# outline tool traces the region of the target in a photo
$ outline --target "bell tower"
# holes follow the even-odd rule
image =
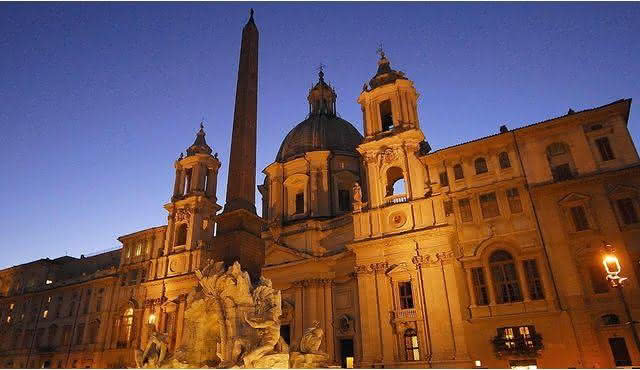
[[[369,207],[373,209],[396,203],[400,203],[425,198],[425,172],[417,154],[418,151],[428,146],[421,131],[417,113],[417,100],[419,96],[411,80],[407,78],[403,72],[393,70],[384,52],[380,50],[377,71],[369,83],[365,84],[358,100],[362,110],[365,137],[358,150],[365,160]]]
[[[174,166],[176,170],[174,188],[170,203],[163,206],[168,212],[168,222],[165,239],[164,256],[168,257],[168,275],[187,272],[197,268],[203,248],[211,245],[216,215],[221,208],[217,203],[216,193],[217,189],[217,175],[221,164],[217,157],[217,153],[212,155],[212,149],[206,144],[204,128],[202,122],[194,142],[187,150],[186,157],[181,153]]]

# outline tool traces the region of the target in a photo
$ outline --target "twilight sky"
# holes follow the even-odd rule
[[[258,127],[258,184],[264,179],[261,170],[273,161],[285,134],[307,115],[306,94],[317,78],[317,65],[326,64],[326,77],[338,93],[338,113],[362,132],[360,108],[356,101],[363,84],[376,72],[376,47],[381,41],[393,67],[406,73],[421,94],[418,108],[422,127],[434,150],[497,132],[501,123],[513,128],[565,114],[571,106],[575,111],[602,105],[621,98],[635,98],[629,125],[636,144],[640,140],[635,106],[640,98],[640,4],[634,3],[248,3],[50,3],[0,4],[0,180],[2,268],[45,257],[88,254],[118,246],[117,236],[166,223],[166,212],[161,206],[169,200],[174,180],[173,160],[193,142],[199,122],[204,116],[208,142],[222,161],[218,190],[219,203],[224,204],[241,30],[252,6],[260,33]]]

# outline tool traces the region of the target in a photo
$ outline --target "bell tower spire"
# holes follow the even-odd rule
[[[257,111],[258,56],[258,44],[259,34],[254,19],[254,12],[251,8],[249,19],[243,29],[237,83],[231,147],[225,208],[224,213],[239,209],[244,209],[256,215],[255,201],[256,181],[256,157]]]

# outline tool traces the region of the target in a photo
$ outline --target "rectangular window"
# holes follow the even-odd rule
[[[607,137],[603,137],[601,138],[595,140],[595,141],[600,153],[602,160],[605,161],[611,160],[615,159],[615,157],[610,146],[610,145],[609,141]]]
[[[65,325],[62,329],[62,345],[64,346],[68,346],[71,341],[71,325]]]
[[[38,348],[39,347],[43,347],[45,343],[45,337],[44,339],[45,332],[45,328],[39,328],[36,332],[35,342],[34,347]]]
[[[449,182],[447,173],[446,171],[439,174],[440,184],[440,185],[444,187],[445,186],[449,186]]]
[[[473,220],[471,206],[470,201],[467,197],[466,199],[460,199],[459,202],[460,213],[462,222],[472,222]]]
[[[498,334],[504,342],[504,347],[508,350],[519,350],[533,349],[535,346],[533,335],[535,334],[535,326],[520,326],[518,327],[504,327],[497,330]]]
[[[455,180],[459,180],[464,178],[464,175],[463,170],[461,164],[456,164],[453,168],[454,172],[454,176]]]
[[[482,267],[479,267],[471,269],[475,299],[478,306],[488,305],[489,301],[488,294],[488,290],[484,274],[484,271]]]
[[[297,193],[295,199],[295,214],[303,214],[304,212],[304,193]]]
[[[101,312],[102,310],[102,299],[103,301],[104,288],[100,288],[98,292],[98,295],[96,301],[96,312]]]
[[[621,337],[615,337],[608,339],[612,354],[614,358],[615,366],[631,366],[632,364],[626,344],[625,339]]]
[[[487,218],[499,216],[500,212],[499,211],[497,199],[495,193],[484,194],[479,196],[483,218]]]
[[[399,289],[400,307],[402,309],[409,309],[414,308],[414,306],[411,286],[411,282],[400,282],[398,285]]]
[[[512,214],[519,213],[523,212],[522,211],[522,204],[520,198],[519,192],[517,188],[507,189],[506,193],[509,205],[510,210]]]
[[[492,276],[494,280],[497,303],[500,304],[517,302],[522,301],[522,296],[515,266],[512,261],[508,261],[504,262],[492,263],[491,270]]]
[[[445,216],[449,216],[450,215],[453,213],[453,203],[451,200],[447,200],[443,202]]]
[[[529,291],[530,295],[530,299],[535,300],[544,299],[544,294],[542,282],[539,273],[537,266],[536,260],[524,260],[523,263],[524,270]]]
[[[26,330],[23,339],[22,348],[28,348],[31,346],[32,338],[33,340],[34,331],[32,330]]]
[[[380,112],[380,118],[382,127],[382,131],[387,131],[393,129],[393,121],[391,101],[386,99],[385,101],[381,102],[379,106]]]
[[[84,333],[85,328],[85,324],[84,323],[80,323],[77,328],[75,340],[75,345],[79,345],[82,344]]]
[[[127,285],[135,285],[137,281],[138,273],[138,269],[131,269],[133,270],[129,270],[127,276]]]
[[[561,181],[568,180],[573,178],[573,173],[572,173],[570,165],[568,163],[564,163],[556,166],[552,169],[552,174],[555,181]]]
[[[349,190],[341,189],[338,192],[339,208],[341,212],[347,212],[351,210],[350,194]]]
[[[589,224],[583,207],[581,206],[570,207],[571,214],[575,227],[575,231],[581,231],[589,229]]]
[[[638,223],[638,218],[633,202],[633,200],[629,198],[619,199],[618,198],[617,203],[621,216],[623,223],[627,225],[632,224]]]

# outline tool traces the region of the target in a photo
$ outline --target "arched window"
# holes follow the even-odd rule
[[[511,168],[511,165],[508,153],[506,152],[501,152],[498,157],[500,166],[501,169]]]
[[[454,172],[454,176],[455,180],[463,179],[464,177],[463,169],[462,168],[461,164],[455,164],[453,168]]]
[[[175,245],[178,246],[184,245],[186,244],[187,236],[187,227],[188,227],[186,223],[181,223],[178,227],[176,231],[176,241]]]
[[[489,262],[496,293],[497,303],[508,303],[522,301],[522,297],[521,290],[513,258],[509,253],[503,250],[497,250],[489,257]]]
[[[487,164],[485,159],[481,157],[482,158],[477,158],[474,163],[475,167],[476,174],[480,174],[488,172],[488,169]]]
[[[385,101],[381,102],[379,106],[380,114],[380,118],[382,127],[382,131],[387,131],[393,129],[393,119],[391,101],[386,99]]]
[[[409,361],[420,361],[420,353],[419,349],[418,338],[416,330],[412,328],[410,328],[405,331],[404,336],[405,347],[406,359]]]
[[[387,179],[386,196],[401,194],[406,194],[405,182],[403,172],[399,167],[392,167],[387,170]]]
[[[129,307],[123,314],[120,321],[119,336],[118,343],[118,347],[127,347],[131,341],[133,332],[133,328],[134,314],[133,308]]]
[[[605,325],[618,325],[620,324],[620,320],[618,315],[614,314],[606,314],[602,316],[601,315],[602,324]]]

